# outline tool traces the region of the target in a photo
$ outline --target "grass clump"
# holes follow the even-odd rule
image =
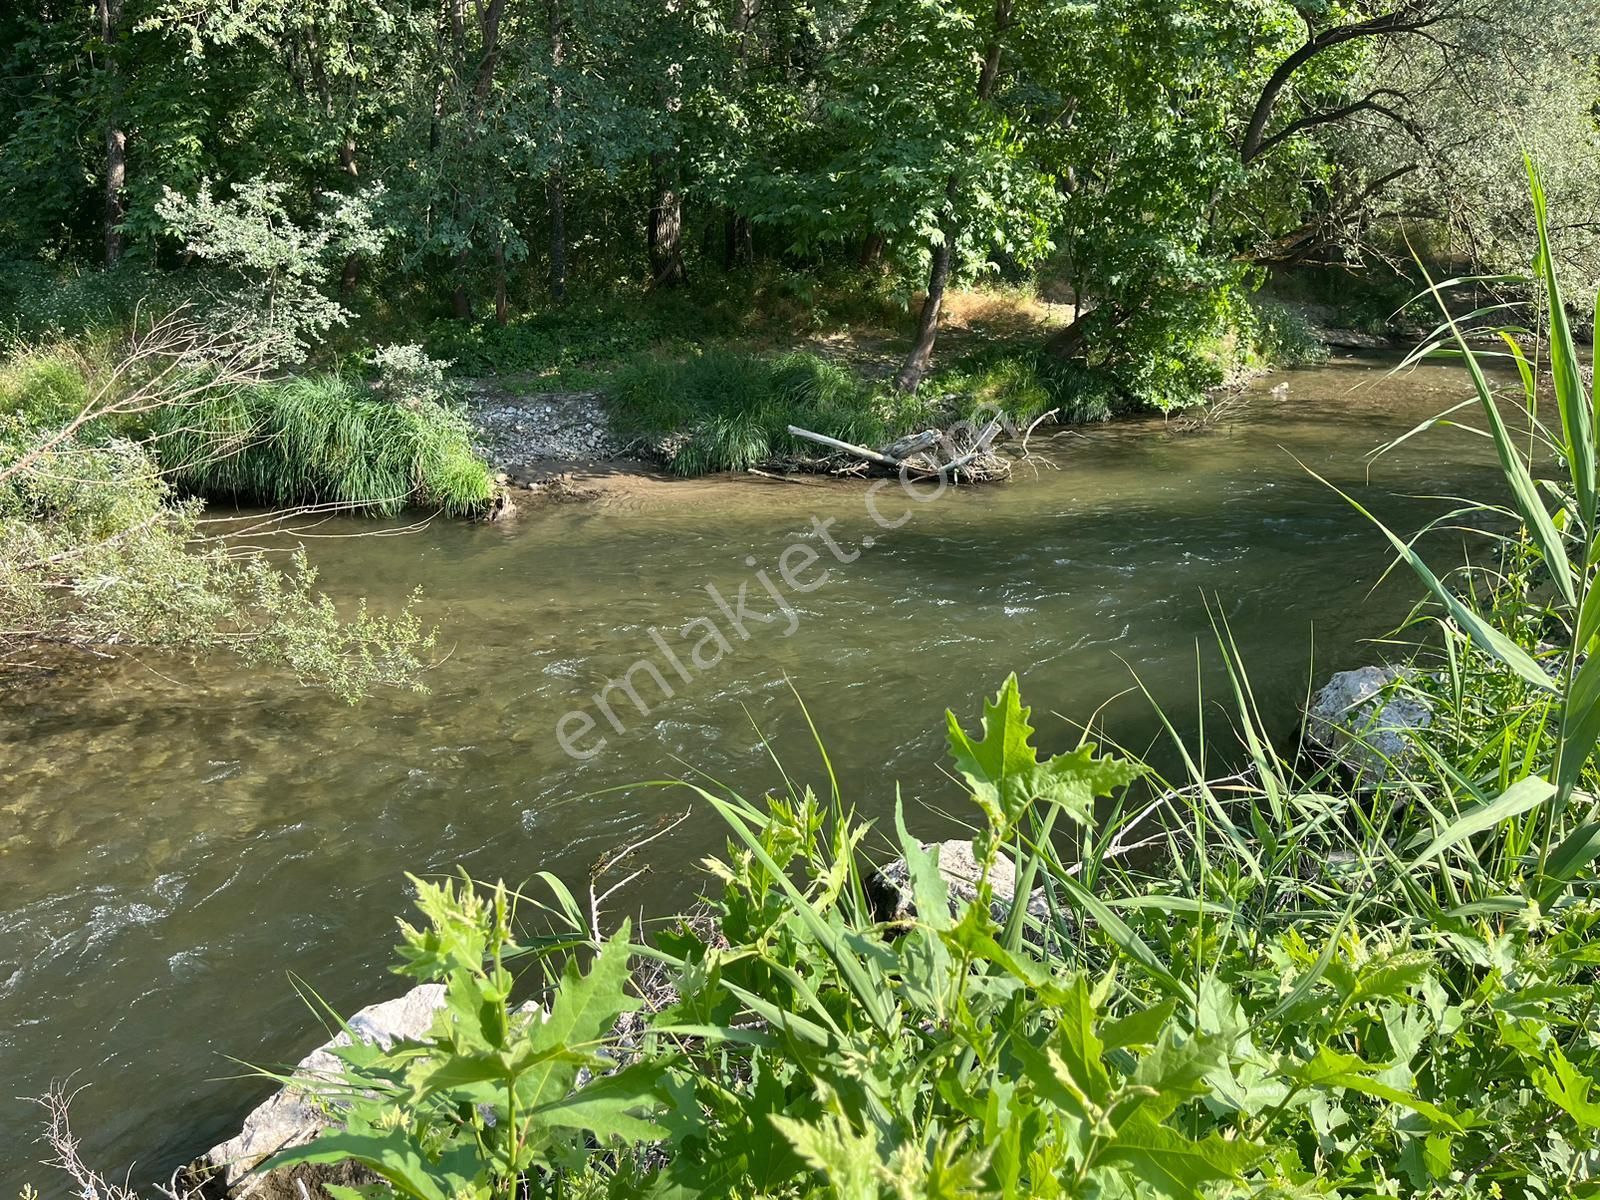
[[[814,447],[786,433],[790,424],[858,444],[875,446],[891,437],[893,406],[844,367],[803,351],[772,357],[723,348],[676,360],[653,357],[637,360],[617,373],[608,391],[614,426],[621,434],[666,447],[667,466],[678,474],[693,475],[722,470],[741,470],[785,456],[808,455]]]
[[[457,409],[439,399],[415,397],[398,404],[352,379],[336,375],[315,375],[234,387],[158,414],[152,438],[161,462],[179,487],[208,496],[271,505],[332,502],[389,514],[407,507],[435,508],[457,516],[478,512],[493,499],[495,484],[489,469],[472,449],[466,419]]]
[[[89,405],[91,397],[89,385],[81,359],[66,348],[47,348],[27,351],[0,364],[0,413],[30,427],[37,428],[66,424]]]
[[[1105,377],[1078,364],[1059,361],[1042,348],[1023,350],[994,345],[964,356],[947,368],[931,376],[923,391],[955,398],[956,416],[968,418],[979,412],[1003,412],[1019,427],[1025,427],[1041,414],[1054,409],[1057,421],[1083,423],[1107,420],[1132,406]]]

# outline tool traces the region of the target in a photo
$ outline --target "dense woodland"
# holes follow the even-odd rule
[[[44,2],[0,15],[6,57],[0,116],[0,248],[17,261],[181,268],[216,261],[283,295],[282,312],[306,280],[343,299],[309,314],[288,341],[315,338],[352,308],[420,319],[517,321],[578,293],[665,290],[760,262],[845,268],[863,277],[890,277],[921,298],[898,386],[912,389],[929,369],[947,284],[1047,271],[1083,317],[1051,347],[1062,358],[1112,367],[1140,400],[1182,399],[1194,350],[1273,266],[1330,262],[1365,270],[1420,253],[1477,270],[1525,269],[1531,229],[1520,189],[1522,149],[1533,153],[1568,218],[1552,231],[1582,295],[1600,275],[1600,169],[1594,124],[1600,29],[1575,0],[1358,0],[1102,0],[955,2],[739,0],[97,0],[96,4]]]

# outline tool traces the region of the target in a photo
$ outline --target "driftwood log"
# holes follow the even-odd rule
[[[834,450],[850,454],[873,464],[896,470],[902,465],[902,460],[873,450],[792,425],[788,425],[787,430],[790,435],[814,442]]]
[[[987,424],[969,447],[956,447],[947,434],[931,429],[904,437],[879,450],[854,444],[793,425],[786,427],[790,435],[854,457],[864,462],[893,471],[908,469],[925,476],[948,478],[963,469],[976,478],[1001,478],[1009,475],[1009,463],[993,453],[992,445],[1003,427],[998,418]],[[955,457],[941,464],[934,453],[941,444]]]

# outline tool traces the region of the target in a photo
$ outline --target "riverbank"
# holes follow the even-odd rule
[[[668,464],[686,434],[657,440],[629,436],[615,429],[606,390],[540,391],[536,378],[473,378],[462,385],[466,418],[473,431],[473,446],[522,503],[584,501],[621,503],[672,496],[687,500],[702,494],[700,489],[682,487],[691,476],[672,473]],[[1208,393],[1206,405],[1181,411],[1166,420],[1147,414],[1120,417],[1144,429],[1171,428],[1191,431],[1209,424],[1262,379],[1272,375],[1275,387],[1291,389],[1294,369],[1258,362],[1237,368],[1223,384]],[[793,453],[754,463],[746,469],[705,476],[724,480],[732,475],[771,482],[826,486],[830,476],[851,478],[865,463],[845,454],[805,456]],[[1394,339],[1355,330],[1318,327],[1318,335],[1338,358],[1351,363],[1377,359],[1394,352]],[[1035,435],[1043,439],[1052,429],[1068,424],[1047,412]],[[948,414],[962,411],[962,397],[946,394],[941,407]],[[1020,437],[1008,445],[1002,436],[998,448],[1021,454]]]

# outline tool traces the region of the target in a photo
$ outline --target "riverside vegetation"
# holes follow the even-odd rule
[[[1172,733],[1183,776],[1089,745],[1041,761],[1013,682],[985,710],[982,736],[949,727],[982,865],[1006,855],[1044,907],[951,901],[932,859],[899,822],[889,843],[909,864],[915,915],[885,922],[869,894],[875,846],[832,776],[820,796],[789,782],[756,802],[688,784],[731,830],[705,914],[650,936],[611,935],[552,877],[541,892],[418,882],[424,922],[404,932],[402,974],[444,982],[451,1002],[425,1041],[346,1050],[341,1129],[283,1161],[358,1159],[382,1180],[359,1193],[441,1200],[548,1195],[1566,1196],[1596,1193],[1600,1042],[1592,1032],[1600,678],[1595,417],[1554,264],[1583,280],[1571,312],[1587,314],[1600,259],[1594,222],[1549,223],[1537,179],[1531,221],[1510,166],[1526,144],[1574,214],[1600,204],[1593,136],[1600,26],[1573,0],[1519,0],[1510,14],[1458,0],[772,2],[218,3],[52,0],[4,11],[0,139],[0,663],[50,668],[61,652],[228,651],[355,699],[381,685],[420,686],[434,642],[415,611],[336,606],[302,556],[258,549],[277,518],[204,516],[203,502],[474,515],[496,496],[459,402],[463,375],[493,373],[526,389],[600,386],[613,421],[687,475],[791,454],[790,423],[869,443],[984,405],[1080,420],[1197,404],[1234,369],[1317,352],[1309,327],[1271,297],[1293,287],[1385,323],[1428,267],[1449,270],[1451,295],[1545,302],[1539,338],[1507,348],[1524,390],[1509,424],[1463,330],[1439,331],[1463,355],[1511,497],[1451,514],[1485,528],[1485,555],[1440,574],[1401,535],[1382,531],[1427,590],[1416,617],[1433,648],[1398,686],[1426,696],[1436,719],[1377,787],[1309,766],[1271,744],[1223,627],[1243,773],[1215,782],[1216,750]],[[952,339],[952,311],[973,286],[1011,317]],[[646,1010],[631,980],[642,962],[670,984],[671,1001]],[[1505,278],[1538,241],[1532,286]]]
[[[1490,551],[1453,572],[1435,572],[1400,535],[1378,526],[1425,589],[1419,615],[1436,633],[1407,685],[1425,692],[1436,718],[1376,782],[1279,753],[1267,735],[1225,624],[1217,628],[1244,769],[1218,782],[1210,768],[1219,750],[1167,726],[1182,771],[1168,779],[1135,755],[1089,742],[1041,759],[1014,675],[985,706],[977,731],[950,713],[947,740],[983,872],[970,899],[956,897],[899,805],[888,843],[905,861],[911,902],[886,915],[872,866],[876,831],[855,816],[830,763],[821,794],[790,777],[757,801],[690,779],[680,783],[730,830],[703,909],[637,938],[628,922],[604,937],[600,912],[547,874],[535,889],[415,879],[421,922],[403,926],[398,974],[444,984],[446,1003],[422,1040],[338,1049],[345,1078],[322,1092],[341,1124],[268,1165],[359,1161],[381,1182],[329,1189],[340,1199],[544,1196],[1235,1196],[1578,1197],[1600,1193],[1597,903],[1600,573],[1595,415],[1550,252],[1542,191],[1534,176],[1539,285],[1548,305],[1538,353],[1507,336],[1520,391],[1500,395],[1465,332],[1448,318],[1429,347],[1460,354],[1501,464],[1509,499],[1471,503]],[[990,871],[1005,858],[1014,866],[1016,904],[999,903]]]
[[[822,335],[855,343],[874,368],[867,382],[830,390],[828,434],[906,416],[896,397],[982,386],[1039,395],[1070,417],[1195,404],[1234,366],[1260,356],[1289,357],[1306,342],[1279,306],[1251,303],[1271,273],[1307,269],[1337,309],[1375,305],[1380,325],[1410,274],[1406,234],[1433,260],[1509,272],[1531,233],[1517,190],[1511,121],[1577,213],[1600,200],[1600,173],[1591,150],[1598,34],[1573,0],[1520,0],[1510,20],[1466,0],[1340,0],[1336,3],[995,0],[911,6],[879,0],[686,3],[487,0],[470,12],[407,0],[319,8],[288,0],[236,5],[206,0],[54,1],[0,17],[8,84],[0,100],[0,272],[10,324],[27,338],[72,337],[123,319],[126,299],[150,292],[202,301],[207,321],[253,320],[257,342],[285,362],[329,366],[383,343],[415,345],[463,370],[586,382],[643,357],[612,398],[635,432],[688,436],[697,448],[673,464],[684,471],[737,463],[762,442],[773,386],[757,382],[766,352]],[[1009,328],[946,347],[947,309],[974,283],[1019,302]],[[725,362],[699,363],[707,342],[744,357],[748,398],[689,414],[665,389],[684,379],[702,393],[729,376]],[[1560,229],[1566,261],[1590,283],[1600,278],[1600,235],[1578,220]]]
[[[1464,0],[1352,0],[1329,4],[1026,0],[906,5],[878,0],[687,3],[488,0],[467,10],[403,0],[341,4],[53,0],[0,13],[0,311],[5,659],[37,663],[40,644],[97,650],[138,643],[193,652],[228,645],[348,693],[420,679],[427,635],[409,619],[341,621],[301,565],[284,571],[199,519],[200,500],[476,513],[495,502],[492,473],[471,451],[455,388],[463,374],[496,373],[513,390],[602,385],[613,424],[687,475],[791,456],[790,423],[849,441],[885,439],[992,404],[1016,416],[1083,419],[1196,404],[1234,371],[1318,353],[1307,323],[1261,290],[1269,280],[1381,325],[1407,293],[1410,236],[1428,261],[1505,273],[1529,234],[1513,181],[1509,118],[1577,213],[1600,201],[1592,134],[1599,30],[1571,0],[1521,0],[1511,21]],[[1559,228],[1563,259],[1588,282],[1600,276],[1600,241],[1591,221]],[[1003,316],[941,333],[974,294]],[[94,501],[59,482],[94,478]],[[177,604],[179,577],[205,600]],[[141,591],[141,569],[171,586]]]

